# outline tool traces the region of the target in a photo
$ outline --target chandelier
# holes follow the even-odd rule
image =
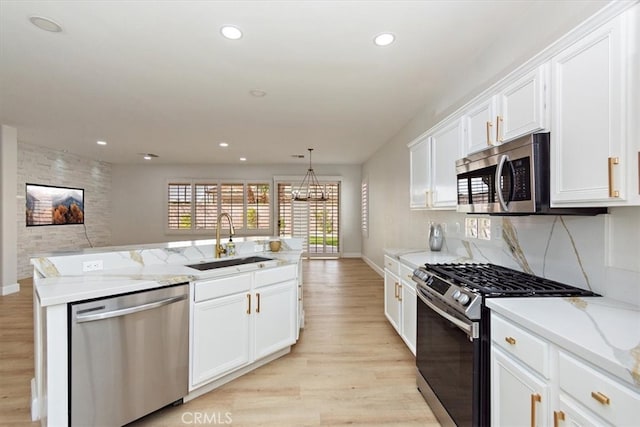
[[[316,176],[312,167],[312,162],[311,158],[313,149],[308,147],[309,155],[309,168],[298,189],[292,191],[292,201],[301,201],[305,202],[312,201],[325,201],[329,199],[324,191],[324,187],[321,186]]]

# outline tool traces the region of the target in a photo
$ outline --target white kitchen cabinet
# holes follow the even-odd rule
[[[494,120],[496,117],[496,96],[489,96],[489,97],[478,100],[466,108],[462,118],[463,124],[463,156],[489,148],[495,144],[495,139]]]
[[[632,11],[628,11],[597,29],[554,56],[551,60],[552,73],[551,158],[551,202],[553,206],[611,206],[628,204],[632,186],[637,186],[638,156],[637,147],[628,137],[628,119],[635,120],[632,116],[639,100],[633,98],[633,80],[637,81],[637,74],[633,77],[631,39],[636,30],[628,21]]]
[[[462,130],[460,118],[448,120],[440,124],[407,145],[410,151],[410,209],[455,209],[457,205],[457,180],[455,168],[455,161],[461,156]]]
[[[400,286],[401,286],[399,277],[387,269],[385,269],[384,276],[384,305],[385,315],[396,331],[400,331],[401,325],[401,317]]]
[[[495,144],[500,144],[533,132],[545,130],[548,126],[548,83],[549,75],[548,70],[549,64],[545,63],[521,77],[501,90],[497,97],[497,114],[494,121],[495,135]]]
[[[430,177],[431,173],[430,168],[431,157],[430,148],[430,143],[428,137],[425,137],[416,141],[409,146],[410,158],[410,208],[424,208],[428,207],[427,202],[427,194],[431,187]]]
[[[550,387],[545,381],[521,365],[498,347],[492,345],[491,352],[491,425],[496,426],[546,426],[550,392]]]
[[[251,296],[250,292],[241,292],[236,294],[217,298],[194,304],[193,309],[193,346],[191,367],[192,373],[192,385],[195,386],[244,366],[250,362],[250,317],[247,313]]]
[[[295,343],[298,324],[297,283],[297,265],[289,265],[254,272],[195,282],[192,306],[191,349],[191,391],[285,348]]]
[[[462,138],[460,119],[454,119],[446,122],[434,132],[432,134],[430,139],[432,148],[431,169],[432,173],[431,184],[431,190],[427,197],[429,206],[434,209],[455,209],[457,205],[457,178],[456,174],[455,163],[461,157],[461,151],[460,147]]]
[[[254,295],[255,299],[254,313],[255,323],[255,359],[259,359],[295,343],[296,337],[296,316],[297,304],[295,279],[281,283],[257,288]]]
[[[401,312],[401,336],[404,341],[415,357],[416,354],[416,336],[417,314],[417,298],[415,282],[411,279],[413,270],[409,267],[401,263],[400,268],[401,272],[400,276],[401,282],[400,296]]]

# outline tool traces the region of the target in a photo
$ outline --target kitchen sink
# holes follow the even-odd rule
[[[274,259],[265,257],[255,256],[249,256],[251,257],[237,258],[225,259],[214,261],[209,262],[186,265],[188,267],[196,269],[202,271],[226,267],[249,264],[268,261],[272,261]]]

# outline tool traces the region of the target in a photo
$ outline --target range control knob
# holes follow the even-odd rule
[[[452,295],[453,299],[458,300],[462,294],[459,290],[456,290]]]
[[[464,293],[457,298],[457,301],[463,306],[468,304],[470,300],[470,297]]]

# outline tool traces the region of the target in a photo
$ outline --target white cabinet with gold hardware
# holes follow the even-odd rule
[[[295,343],[298,323],[297,284],[297,265],[288,265],[249,273],[241,274],[210,280],[197,281],[193,283],[192,322],[190,341],[191,367],[190,390],[193,390],[285,348]]]
[[[466,155],[488,148],[495,145],[495,128],[494,121],[497,117],[496,112],[496,97],[492,95],[476,101],[466,108],[462,118],[463,124],[463,154]]]
[[[401,281],[399,277],[399,262],[391,257],[385,255],[384,286],[384,305],[385,315],[396,331],[400,332],[401,328]]]
[[[544,130],[548,128],[548,114],[549,110],[548,95],[549,64],[545,63],[506,86],[497,96],[497,113],[494,121],[495,133],[495,143],[500,144],[530,133]]]
[[[550,402],[550,387],[547,381],[529,370],[516,359],[508,355],[498,347],[491,345],[491,426],[547,426],[547,415]]]
[[[455,168],[455,161],[461,157],[462,127],[460,118],[455,118],[442,122],[415,140],[408,144],[410,155],[410,208],[415,209],[455,209],[457,205],[457,180]]]
[[[636,23],[639,5],[598,28],[552,57],[551,62],[552,113],[551,118],[551,202],[553,206],[612,206],[638,204],[638,142],[631,136],[637,133],[638,98],[637,77],[639,71],[637,55],[633,55],[633,48],[637,49],[638,28]]]

